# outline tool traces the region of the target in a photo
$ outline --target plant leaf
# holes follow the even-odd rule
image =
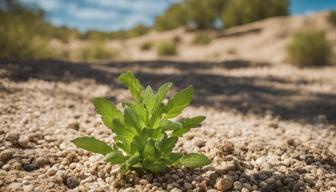
[[[192,99],[193,93],[193,88],[192,86],[188,86],[188,87],[180,91],[169,100],[165,108],[166,113],[166,117],[165,118],[167,119],[175,117],[181,113],[183,109],[187,107],[190,103]]]
[[[167,164],[172,165],[176,163],[183,155],[184,154],[178,153],[168,153],[165,158],[167,160]]]
[[[153,114],[150,119],[148,123],[148,127],[155,129],[159,127],[162,114],[163,110],[163,104],[159,103],[161,104],[157,105],[153,112]]]
[[[150,161],[155,161],[159,159],[160,155],[156,148],[155,149],[155,144],[153,140],[151,139],[149,139],[147,144],[144,150],[143,154],[146,159]]]
[[[205,120],[205,116],[196,116],[198,117],[188,118],[181,121],[180,122],[182,126],[182,127],[173,131],[172,135],[179,137],[183,135],[183,134],[187,132],[192,128],[194,128],[200,126],[203,121]]]
[[[141,85],[139,81],[134,75],[132,72],[128,71],[129,72],[123,73],[118,77],[118,79],[119,81],[126,86],[127,86],[135,100],[137,101],[141,101],[142,99],[142,93],[144,89],[142,85]]]
[[[167,139],[165,136],[160,142],[159,145],[159,149],[162,154],[170,153],[174,147],[178,139],[177,137],[171,137]]]
[[[125,162],[126,160],[124,156],[118,151],[115,151],[111,152],[106,155],[105,156],[104,160],[107,162],[114,164],[120,164]]]
[[[156,100],[156,96],[154,96],[154,93],[151,87],[149,86],[148,85],[144,93],[143,101],[150,115],[151,113],[152,115],[152,111],[154,107]]]
[[[98,140],[93,137],[80,137],[70,141],[73,143],[78,147],[94,153],[98,153],[104,155],[113,151],[111,147],[109,145],[102,141]]]
[[[156,103],[158,104],[162,102],[168,92],[172,86],[173,84],[170,82],[166,82],[168,83],[163,83],[165,84],[161,85],[157,93],[157,99]]]
[[[141,131],[141,127],[139,123],[139,118],[137,114],[133,109],[128,106],[127,105],[124,109],[124,117],[125,125],[128,127],[132,127],[136,129],[139,134]]]
[[[172,121],[168,120],[162,120],[160,123],[160,128],[161,128],[167,131],[168,130],[174,130],[182,128],[182,124],[179,122]]]
[[[106,116],[111,116],[113,118],[120,118],[122,116],[120,111],[107,100],[104,98],[100,97],[96,97],[93,101],[93,103],[96,109],[96,112],[101,115]]]
[[[190,154],[184,155],[179,161],[180,164],[186,167],[191,168],[201,167],[207,165],[211,163],[211,161],[207,158],[208,157],[202,154],[192,153]]]
[[[121,120],[116,119],[114,120],[113,121],[113,127],[112,131],[116,134],[116,139],[128,144],[132,141],[134,136],[135,136],[137,132],[131,127],[127,127],[127,128],[119,121]]]
[[[153,172],[159,172],[166,168],[167,167],[164,163],[160,162],[155,163],[148,161],[144,161],[143,164],[144,168]]]

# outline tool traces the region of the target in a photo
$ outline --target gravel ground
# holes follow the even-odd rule
[[[212,191],[325,191],[336,192],[336,67],[329,67],[321,69],[299,69],[288,66],[277,66],[239,61],[234,61],[219,63],[192,63],[170,62],[113,63],[104,65],[70,63],[50,61],[30,62],[10,62],[0,61],[0,191],[34,191],[38,192],[51,191],[123,191],[127,192],[140,191]],[[129,98],[128,92],[115,82],[116,75],[125,70],[133,70],[143,82],[152,84],[156,87],[161,83],[169,80],[174,82],[178,89],[190,83],[196,86],[196,94],[192,106],[184,112],[183,116],[206,115],[207,119],[201,128],[194,129],[179,140],[176,151],[201,152],[213,159],[213,163],[201,169],[173,169],[159,174],[141,173],[118,174],[118,167],[104,163],[102,156],[88,153],[75,147],[70,140],[81,135],[91,135],[110,143],[114,141],[108,129],[104,128],[90,101],[94,96],[105,96],[115,103]]]

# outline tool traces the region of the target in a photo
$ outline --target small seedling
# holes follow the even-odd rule
[[[194,88],[190,86],[176,93],[168,102],[164,102],[164,98],[172,86],[172,83],[164,83],[155,94],[150,85],[144,88],[131,72],[121,74],[118,78],[120,82],[128,87],[133,97],[132,103],[122,103],[122,111],[114,106],[106,99],[99,97],[94,99],[93,102],[97,113],[101,115],[103,123],[111,130],[114,135],[114,143],[112,146],[93,137],[81,137],[71,140],[75,145],[88,151],[101,154],[105,156],[105,161],[114,164],[121,164],[121,171],[135,170],[139,169],[154,172],[158,172],[170,167],[185,167],[192,168],[201,167],[207,165],[212,162],[204,155],[195,153],[187,154],[173,152],[173,148],[177,142],[179,137],[181,137],[192,128],[199,127],[201,123],[206,117],[200,116],[175,121],[171,119],[178,116],[191,102]]]

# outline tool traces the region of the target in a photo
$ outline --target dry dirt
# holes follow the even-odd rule
[[[240,60],[233,60],[217,63],[158,61],[144,62],[118,62],[106,64],[86,64],[55,61],[14,62],[0,61],[0,191],[34,191],[38,192],[51,191],[173,191],[212,191],[323,191],[336,192],[336,67],[301,69],[285,65],[271,65]],[[196,115],[206,115],[207,119],[201,128],[194,129],[180,140],[175,150],[191,152],[202,152],[214,160],[208,167],[193,170],[183,169],[169,170],[160,174],[140,173],[131,173],[127,175],[118,175],[116,167],[104,163],[101,156],[88,153],[75,147],[70,140],[82,135],[91,135],[111,143],[113,139],[108,129],[104,128],[90,101],[94,96],[105,96],[115,103],[129,98],[129,93],[116,82],[117,75],[126,70],[133,70],[144,84],[150,84],[157,88],[162,82],[171,81],[175,83],[175,90],[192,83],[196,90],[192,106],[183,113],[184,117]]]

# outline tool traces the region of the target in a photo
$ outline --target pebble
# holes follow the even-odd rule
[[[11,149],[7,149],[3,150],[0,154],[0,159],[2,162],[6,162],[12,158],[12,157],[15,152],[15,150]]]
[[[227,191],[231,189],[232,189],[234,181],[234,179],[232,177],[228,176],[224,176],[224,177],[217,180],[216,183],[216,189],[220,190],[221,191]]]
[[[56,174],[57,173],[57,169],[55,168],[50,168],[47,173],[49,176],[52,176]]]
[[[47,164],[48,164],[48,160],[46,158],[42,157],[39,157],[35,159],[36,164],[41,167]]]
[[[187,182],[183,184],[184,188],[188,190],[193,188],[193,187],[189,182],[188,184]]]
[[[127,187],[124,191],[123,189],[123,192],[138,192],[138,190],[134,188],[130,187],[128,189]]]
[[[236,181],[232,184],[234,185],[234,189],[238,190],[239,192],[242,188],[242,184],[238,181]]]
[[[71,176],[69,177],[67,177],[66,181],[66,185],[71,189],[75,188],[75,187],[79,186],[80,182],[77,177]]]
[[[23,187],[23,191],[26,192],[32,192],[34,188],[34,186],[32,185],[27,185]]]
[[[19,138],[18,142],[20,146],[24,148],[28,147],[29,143],[29,137],[25,136],[23,136]]]
[[[204,140],[197,140],[195,143],[196,146],[200,148],[204,147],[206,143]]]
[[[39,169],[39,166],[33,163],[31,164],[24,164],[22,167],[24,170],[29,172],[32,171]]]
[[[15,144],[19,138],[19,134],[15,132],[9,132],[11,133],[7,133],[5,138],[7,138],[5,139],[9,141],[14,144]]]

